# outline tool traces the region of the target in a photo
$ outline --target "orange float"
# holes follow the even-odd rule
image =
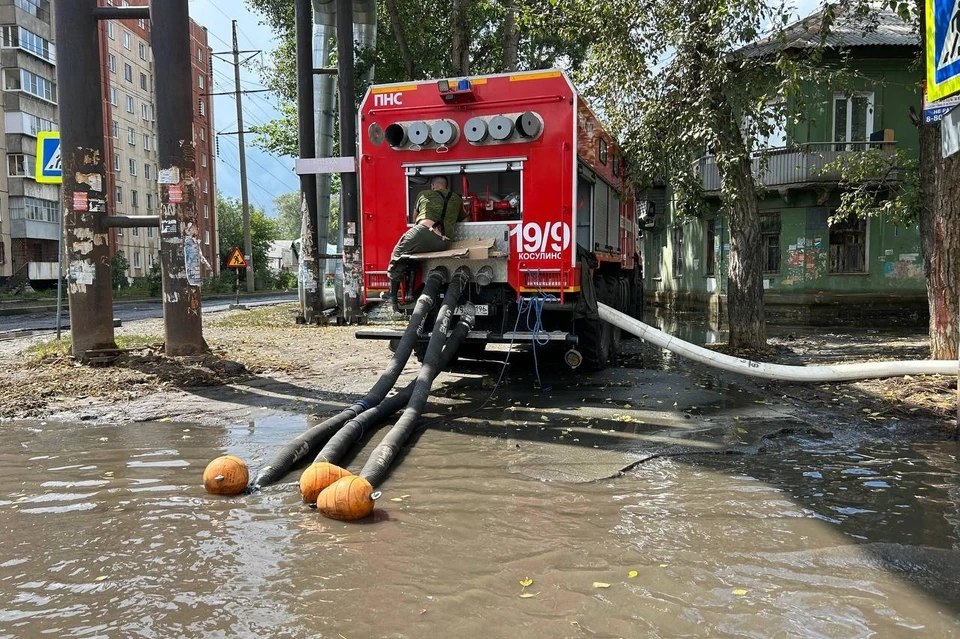
[[[203,483],[207,493],[223,495],[235,495],[243,492],[249,481],[249,472],[246,463],[238,457],[228,455],[215,458],[207,465],[203,474]]]
[[[338,480],[323,490],[319,495],[317,502],[318,511],[326,517],[339,520],[354,520],[363,518],[370,515],[374,508],[373,487],[364,477],[349,475]]]
[[[303,471],[299,481],[299,487],[304,503],[316,503],[319,495],[324,489],[343,477],[353,475],[348,470],[327,462],[321,462],[313,464]]]

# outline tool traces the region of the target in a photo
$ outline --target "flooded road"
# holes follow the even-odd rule
[[[544,428],[511,422],[508,414],[501,423],[465,422],[424,431],[387,482],[374,520],[351,524],[328,521],[304,505],[289,482],[237,499],[205,495],[199,481],[206,462],[222,452],[239,455],[255,466],[307,424],[291,416],[214,429],[170,422],[121,426],[8,423],[0,426],[0,637],[459,637],[951,637],[960,634],[960,479],[956,442],[905,445],[869,437],[822,439],[778,438],[760,455],[697,455],[654,459],[617,479],[588,482],[554,481],[562,453],[602,456],[615,433],[582,433],[562,427],[546,431],[554,417],[535,418]],[[621,440],[616,458],[585,462],[616,467],[634,444]]]

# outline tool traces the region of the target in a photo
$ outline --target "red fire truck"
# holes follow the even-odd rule
[[[404,287],[407,300],[413,300],[424,274],[437,267],[468,266],[473,276],[468,295],[477,308],[477,325],[461,352],[494,343],[549,342],[568,345],[565,361],[574,368],[582,362],[597,370],[613,362],[619,347],[620,331],[596,318],[596,300],[637,317],[642,309],[642,288],[634,195],[621,149],[562,71],[549,70],[370,87],[362,103],[359,119],[359,164],[361,240],[365,300],[374,303],[389,286],[386,268],[396,241],[413,222],[412,209],[416,196],[437,175],[446,176],[452,189],[462,195],[469,218],[456,227],[452,251],[419,257]],[[389,339],[399,336],[384,330],[360,330],[357,337]]]

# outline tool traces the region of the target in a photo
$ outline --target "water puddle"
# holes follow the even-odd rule
[[[241,456],[255,467],[308,423],[290,416],[216,428],[166,422],[115,427],[8,422],[0,431],[0,601],[0,638],[50,635],[61,637],[544,637],[951,637],[960,632],[960,481],[955,442],[908,445],[860,437],[779,439],[768,455],[699,455],[653,459],[620,479],[579,483],[549,473],[604,463],[591,455],[631,456],[633,426],[598,433],[534,406],[522,423],[500,405],[469,419],[430,422],[386,483],[376,519],[352,524],[324,520],[301,502],[290,478],[257,494],[233,499],[206,496],[199,481],[208,460],[224,452]]]

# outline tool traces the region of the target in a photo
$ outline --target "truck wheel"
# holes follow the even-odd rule
[[[576,326],[578,341],[578,349],[583,356],[585,365],[589,369],[597,371],[605,369],[610,363],[611,347],[613,335],[613,326],[605,322],[583,318],[577,321]]]

